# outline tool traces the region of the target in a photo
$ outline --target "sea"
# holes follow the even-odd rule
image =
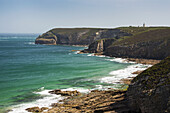
[[[40,34],[8,34],[2,33],[0,36],[0,113],[6,113],[4,112],[15,113],[29,113],[24,109],[31,107],[50,107],[51,103],[56,103],[60,100],[65,99],[60,95],[58,95],[47,93],[51,90],[57,89],[73,91],[71,90],[77,90],[83,93],[88,93],[92,90],[98,89],[99,90],[106,90],[111,88],[116,89],[122,89],[128,86],[120,82],[121,79],[131,77],[135,77],[137,74],[132,74],[133,72],[146,69],[152,65],[148,65],[138,64],[133,62],[129,62],[124,59],[105,56],[96,56],[93,54],[76,54],[79,52],[71,50],[82,50],[88,47],[83,47],[60,45],[38,45],[34,43],[36,38]]]

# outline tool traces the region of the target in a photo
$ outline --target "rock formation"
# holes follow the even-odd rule
[[[126,97],[128,100],[128,105],[130,108],[132,112],[143,113],[170,113],[170,57],[168,57],[164,60],[163,60],[159,63],[151,67],[144,71],[132,80],[132,82],[128,89],[127,94],[126,92]]]

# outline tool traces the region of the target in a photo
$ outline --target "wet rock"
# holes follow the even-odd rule
[[[136,71],[131,74],[139,74],[143,72],[144,71]]]
[[[40,107],[34,107],[30,108],[24,109],[29,112],[43,112],[45,110],[50,109],[46,107],[38,108]]]
[[[38,107],[33,107],[31,108],[30,108],[25,109],[29,112],[42,112],[42,110]]]
[[[124,111],[129,110],[126,104],[125,105],[124,95],[126,91],[112,90],[104,91],[94,90],[89,93],[90,94],[86,94],[76,97],[78,96],[74,96],[71,98],[63,100],[63,103],[56,103],[52,104],[52,106],[53,108],[48,110],[46,113],[68,112],[71,113],[83,113],[81,112],[89,113],[106,112],[106,111],[109,112],[110,110],[110,113],[114,111],[115,112],[120,111],[118,110],[124,109]]]
[[[74,91],[61,91],[60,89],[56,89],[58,90],[49,91],[49,93],[54,94],[56,94],[64,96],[77,96],[81,94],[81,93],[76,90]]]

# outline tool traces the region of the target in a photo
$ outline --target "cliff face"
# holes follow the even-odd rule
[[[163,60],[159,63],[151,67],[140,74],[135,78],[132,81],[131,85],[130,85],[126,94],[126,97],[128,101],[128,106],[130,107],[131,111],[141,113],[170,113],[170,57],[167,57],[167,58]]]
[[[114,39],[103,39],[96,41],[89,45],[88,49],[86,49],[82,52],[89,53],[102,53],[116,40]]]
[[[138,58],[151,59],[155,59],[159,60],[165,58],[169,55],[170,55],[170,51],[167,49],[170,48],[170,44],[169,46],[170,41],[167,42],[169,43],[166,43],[162,40],[158,40],[160,41],[151,42],[153,41],[145,42],[140,42],[135,44],[129,45],[125,46],[127,45],[117,45],[106,48],[108,49],[105,51],[105,55],[117,57],[134,58]]]
[[[36,39],[35,43],[38,44],[51,44],[56,45],[54,44],[75,45],[88,45],[94,42],[94,41],[106,38],[117,38],[117,39],[124,36],[128,36],[132,34],[130,34],[125,32],[123,32],[118,29],[106,29],[88,28],[66,28],[60,28],[56,29],[53,29],[41,35]]]
[[[116,57],[133,58],[138,58],[155,59],[160,60],[165,58],[170,55],[170,50],[169,52],[170,44],[170,28],[146,28],[145,30],[141,28],[130,28],[128,29],[133,29],[128,31],[126,30],[126,32],[130,32],[134,35],[130,36],[127,36],[116,39],[116,38],[112,40],[106,39],[105,42],[110,42],[101,44],[101,42],[99,41],[97,41],[89,45],[89,47],[87,51],[92,52],[102,52],[98,50],[99,46],[100,47],[99,45],[101,45],[104,47],[103,51],[102,51],[104,55]]]

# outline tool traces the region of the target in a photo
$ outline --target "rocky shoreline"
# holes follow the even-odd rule
[[[44,108],[46,107],[41,108],[35,107],[26,109],[27,111],[31,112],[35,112],[54,113],[83,113],[81,112],[88,113],[126,113],[124,112],[128,113],[130,110],[127,105],[127,100],[125,99],[125,95],[126,91],[120,90],[107,89],[109,90],[105,91],[94,90],[87,94],[84,94],[77,91],[67,91],[55,90],[48,92],[54,94],[58,94],[62,95],[66,97],[66,99],[62,100],[58,103],[54,103],[50,106],[52,106],[52,108]]]

